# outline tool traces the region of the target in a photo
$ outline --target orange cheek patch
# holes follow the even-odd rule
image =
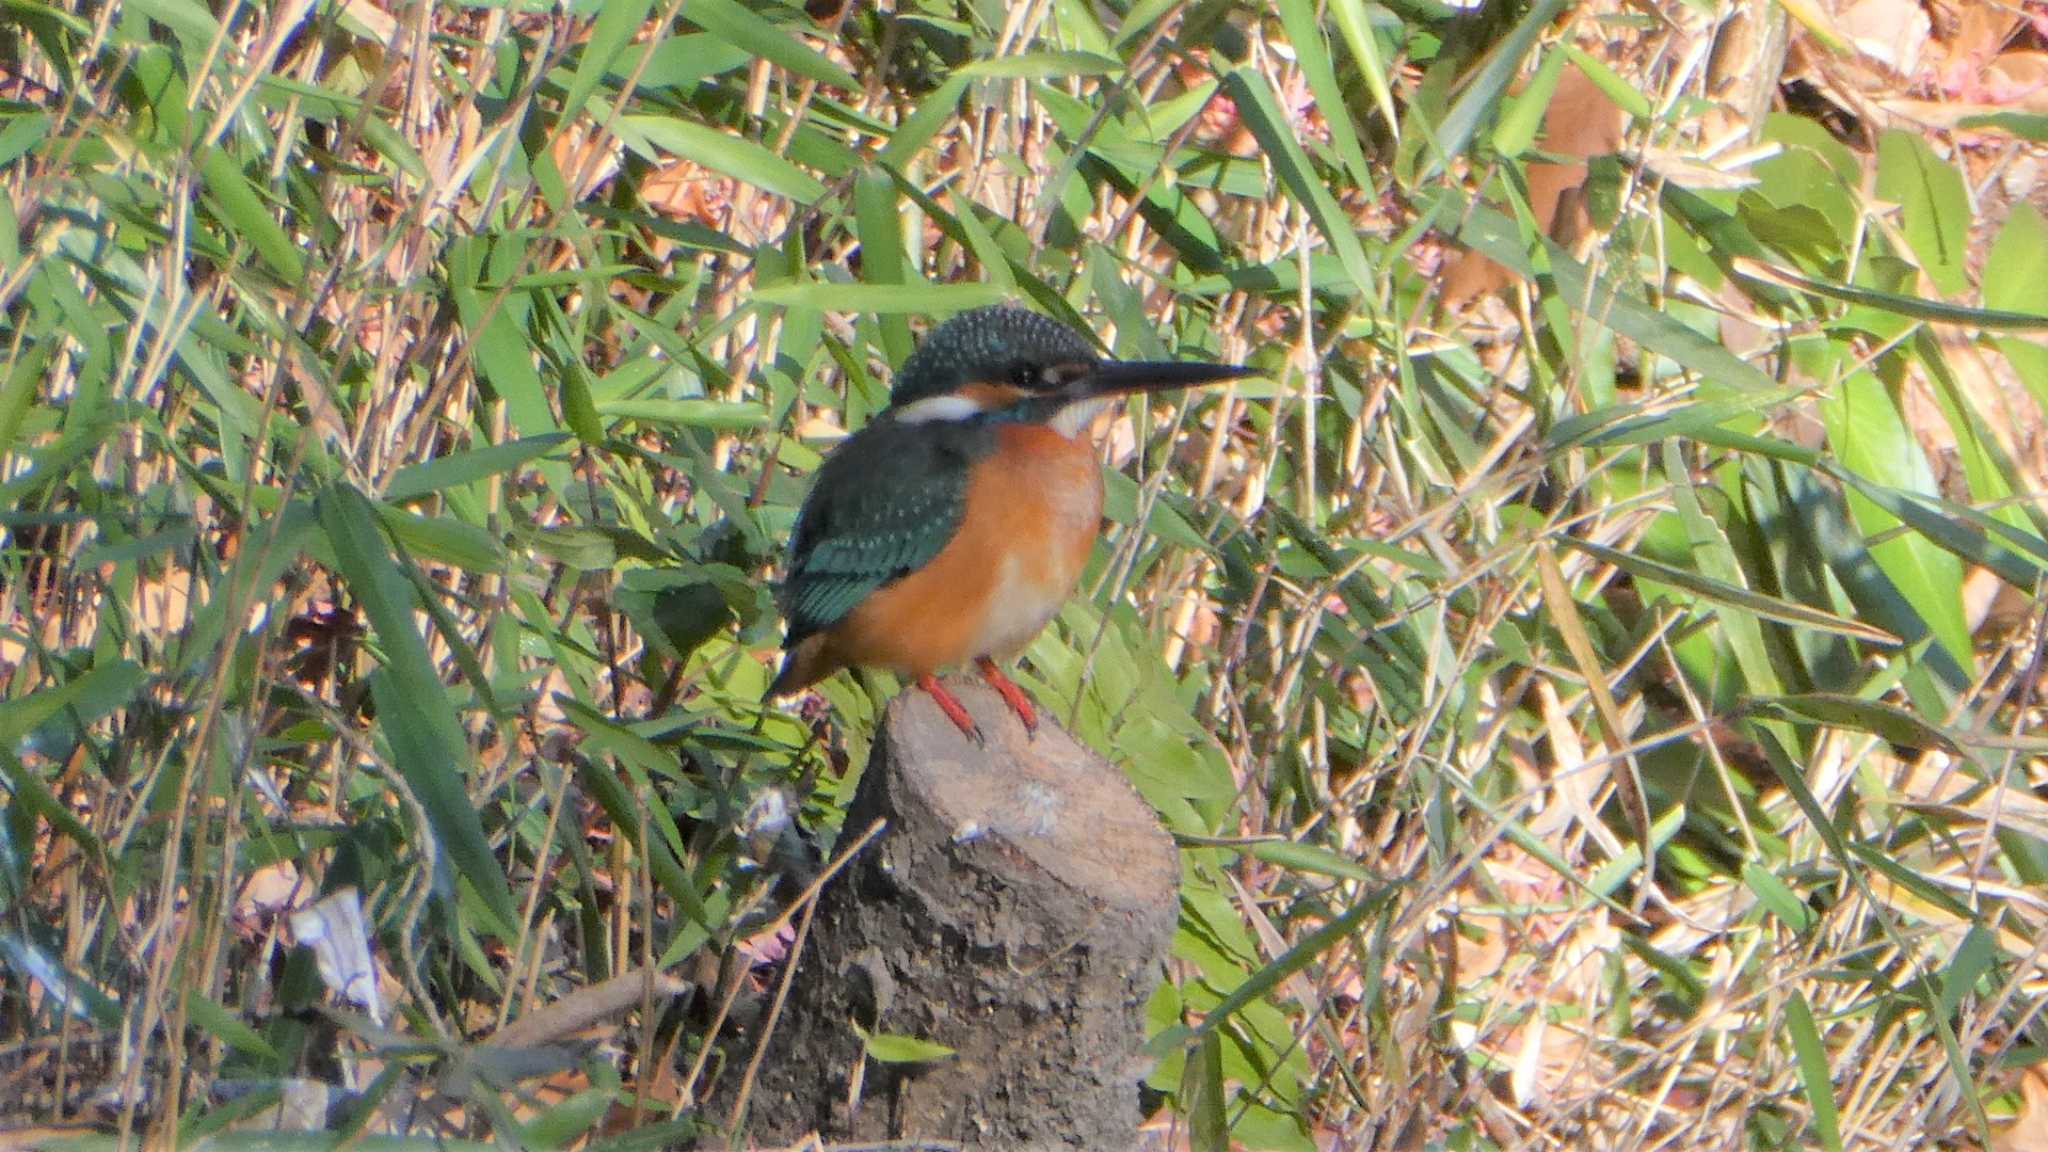
[[[1029,395],[1024,390],[1011,385],[988,382],[973,382],[962,387],[957,394],[969,399],[984,411],[994,411],[1009,407]]]

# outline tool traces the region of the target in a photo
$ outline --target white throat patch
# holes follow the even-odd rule
[[[1115,397],[1096,397],[1068,404],[1059,410],[1050,422],[1050,426],[1056,431],[1070,439],[1076,438],[1086,432],[1096,416],[1110,407],[1115,401]]]
[[[917,424],[939,421],[961,421],[980,414],[984,409],[971,397],[948,393],[927,397],[912,402],[895,413],[895,420],[905,424]]]

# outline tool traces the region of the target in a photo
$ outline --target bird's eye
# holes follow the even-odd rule
[[[1011,381],[1020,388],[1036,390],[1045,386],[1044,373],[1029,362],[1020,362],[1011,369]]]

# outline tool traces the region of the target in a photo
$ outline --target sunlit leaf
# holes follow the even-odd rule
[[[810,203],[825,195],[825,185],[799,167],[755,141],[700,123],[671,116],[635,114],[619,117],[615,129],[626,145],[655,160],[670,154],[738,179],[766,191],[803,203]]]

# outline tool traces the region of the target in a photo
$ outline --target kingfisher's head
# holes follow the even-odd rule
[[[1175,389],[1250,375],[1249,368],[1211,363],[1122,361],[1100,357],[1085,337],[1055,320],[1013,305],[993,305],[958,314],[936,327],[902,366],[893,383],[889,410],[899,422],[958,421],[999,413],[1007,418],[1049,424],[1068,436],[1077,435],[1099,409],[1121,394]]]

